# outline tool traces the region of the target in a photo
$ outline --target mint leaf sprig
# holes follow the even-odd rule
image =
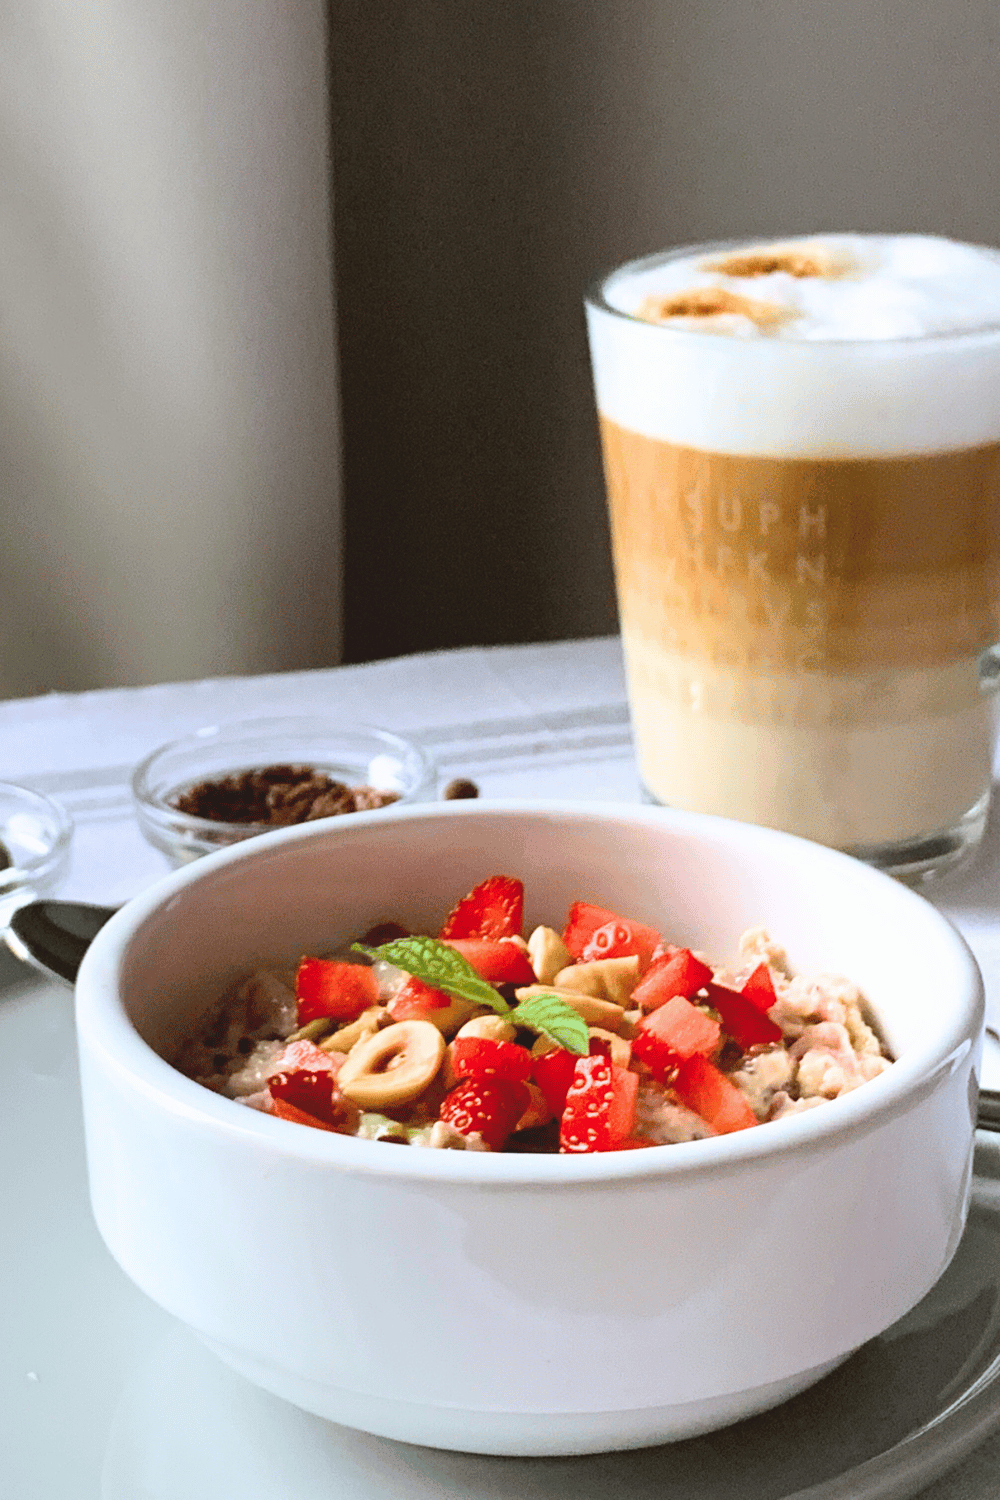
[[[589,1049],[589,1034],[586,1023],[576,1010],[556,995],[536,995],[514,1008],[510,1007],[494,986],[485,981],[459,952],[438,939],[420,935],[393,940],[374,949],[355,942],[351,948],[374,959],[387,962],[434,988],[471,1003],[488,1007],[512,1025],[520,1026],[546,1036],[556,1045],[578,1055],[586,1056]]]

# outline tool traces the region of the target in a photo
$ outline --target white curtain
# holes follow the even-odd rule
[[[336,662],[340,637],[340,523],[336,378],[332,299],[325,7],[321,0],[0,0],[0,696]]]

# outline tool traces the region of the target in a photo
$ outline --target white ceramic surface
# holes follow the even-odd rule
[[[927,1500],[994,1500],[1000,1436],[976,1448],[1000,1420],[1000,1137],[978,1137],[971,1218],[950,1268],[919,1306],[816,1386],[777,1410],[718,1433],[661,1448],[569,1459],[494,1459],[409,1447],[330,1424],[252,1386],[219,1362],[191,1332],[154,1305],[121,1273],[98,1238],[87,1196],[71,994],[25,969],[0,947],[0,1043],[7,1083],[0,1093],[0,1200],[17,1206],[0,1237],[0,1428],[4,1495],[26,1500],[242,1500],[263,1495],[291,1500],[657,1500],[903,1500],[954,1464],[961,1465],[927,1493]],[[1000,1045],[984,1052],[983,1082],[1000,1087]]]
[[[77,1014],[92,1200],[99,1228],[114,1256],[139,1285],[257,1384],[337,1421],[412,1442],[498,1453],[568,1453],[657,1442],[722,1425],[778,1401],[901,1317],[929,1290],[955,1251],[967,1211],[982,1002],[979,975],[960,937],[922,898],[840,855],[778,834],[656,809],[465,803],[284,831],[198,862],[136,900],[101,932],[80,973]],[[724,956],[745,927],[761,921],[786,945],[797,970],[839,969],[869,994],[899,1062],[887,1074],[831,1107],[741,1135],[640,1153],[571,1159],[419,1152],[331,1136],[242,1110],[180,1076],[159,1057],[239,971],[328,945],[389,915],[426,930],[475,881],[500,869],[521,875],[528,889],[527,921],[559,919],[572,899],[587,898],[659,924],[674,938]]]

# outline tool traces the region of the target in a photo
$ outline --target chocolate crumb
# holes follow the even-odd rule
[[[476,783],[466,778],[455,778],[446,785],[441,794],[444,800],[456,800],[473,799],[479,797],[479,789]]]
[[[399,793],[380,790],[367,785],[351,787],[309,766],[277,764],[198,783],[176,794],[169,804],[182,813],[212,821],[273,827],[287,826],[341,814],[380,808],[399,800]]]

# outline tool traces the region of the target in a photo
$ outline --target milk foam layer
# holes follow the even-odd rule
[[[733,247],[706,246],[638,262],[612,273],[587,309],[598,408],[604,416],[635,432],[692,448],[731,454],[826,458],[916,454],[979,446],[1000,440],[1000,252],[930,237],[831,235],[818,240],[782,241],[781,246],[819,247],[837,269],[829,276],[795,276],[783,271],[738,278],[698,268],[734,252]],[[648,297],[715,285],[757,302],[787,307],[791,315],[762,329],[742,318],[720,320],[736,337],[721,337],[690,317],[647,323],[635,314]]]
[[[790,316],[761,328],[746,316],[719,325],[719,333],[809,341],[911,339],[1000,328],[1000,256],[993,250],[929,236],[834,235],[779,242],[777,260],[783,250],[800,251],[800,261],[811,253],[821,274],[794,274],[781,270],[749,275],[726,275],[718,269],[727,253],[685,255],[645,269],[621,272],[606,283],[605,298],[616,309],[635,316],[648,296],[715,287],[787,310]]]

